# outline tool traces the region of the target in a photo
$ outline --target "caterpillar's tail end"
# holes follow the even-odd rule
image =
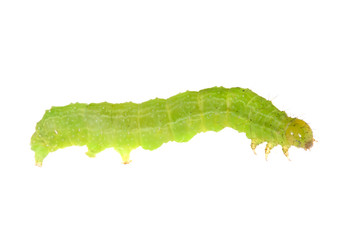
[[[45,150],[46,151],[42,151],[39,150],[35,151],[36,155],[35,153],[36,166],[38,167],[42,167],[43,161],[43,160],[49,153],[49,152]]]
[[[49,153],[50,152],[49,149],[48,145],[46,144],[40,136],[36,130],[31,139],[31,151],[32,149],[35,153],[35,165],[39,167],[41,167],[44,159]]]

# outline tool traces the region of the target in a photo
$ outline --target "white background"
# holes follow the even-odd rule
[[[0,2],[0,100],[1,107],[0,142],[0,239],[264,239],[354,239],[354,217],[353,96],[353,87],[349,85],[354,79],[354,9],[351,1],[163,1],[5,1]],[[287,161],[279,146],[272,150],[268,162],[264,160],[264,144],[259,147],[255,156],[245,135],[230,129],[199,134],[187,143],[169,143],[154,151],[138,149],[131,153],[132,164],[123,165],[119,154],[109,148],[92,159],[85,156],[86,147],[71,147],[50,154],[45,160],[42,168],[34,167],[34,154],[30,149],[30,139],[37,123],[49,107],[66,105],[72,102],[142,102],[156,97],[165,98],[187,90],[198,90],[215,86],[249,88],[268,99],[291,116],[301,118],[310,123],[317,141],[311,151],[290,148],[291,162]]]

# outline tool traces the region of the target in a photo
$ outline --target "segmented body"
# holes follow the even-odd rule
[[[36,164],[40,166],[44,158],[51,152],[73,145],[80,146],[87,145],[88,149],[87,155],[93,157],[104,149],[113,147],[120,153],[125,163],[129,162],[129,155],[132,150],[140,146],[145,149],[153,150],[170,141],[187,142],[198,133],[209,131],[219,131],[227,126],[241,132],[245,132],[247,137],[252,140],[252,148],[263,142],[267,142],[266,155],[274,145],[282,145],[284,153],[287,154],[287,150],[292,144],[286,136],[287,128],[294,123],[294,119],[287,116],[285,112],[279,110],[269,101],[248,89],[215,87],[196,92],[192,91],[181,93],[167,99],[154,99],[138,104],[130,102],[118,104],[105,103],[94,103],[90,104],[76,103],[61,107],[53,107],[47,111],[41,121],[37,123],[36,130],[31,140],[32,149],[35,153]],[[313,140],[312,135],[302,141]]]

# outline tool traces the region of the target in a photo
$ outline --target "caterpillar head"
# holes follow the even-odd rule
[[[313,133],[311,129],[307,123],[302,120],[295,118],[293,118],[289,123],[286,129],[285,134],[286,139],[289,145],[292,145],[300,148],[304,148],[306,150],[310,149],[312,147],[314,139],[313,138]]]

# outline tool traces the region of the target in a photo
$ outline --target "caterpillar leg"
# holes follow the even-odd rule
[[[122,158],[124,164],[129,164],[131,162],[130,158],[130,154],[131,150],[122,149],[118,148],[115,148],[116,151],[119,152]]]
[[[287,158],[290,162],[291,161],[289,157],[289,152],[288,151],[290,147],[284,146],[283,145],[282,150],[284,154]]]
[[[88,151],[87,150],[86,155],[92,158],[94,158],[96,155],[97,154],[105,149],[100,148],[94,145],[87,145]]]
[[[38,147],[33,149],[35,152],[35,165],[39,167],[41,167],[44,159],[49,153],[49,152],[46,148],[42,147]]]
[[[46,153],[36,153],[35,156],[35,165],[39,167],[42,167],[43,159],[47,156],[49,152],[44,152]]]
[[[130,153],[125,154],[121,155],[122,157],[123,162],[124,164],[128,164],[133,160],[130,160]]]
[[[86,153],[86,155],[92,158],[94,158],[96,155],[97,154],[91,151],[89,149]]]
[[[276,146],[271,143],[267,143],[265,150],[265,159],[267,160],[269,154],[272,148],[274,148],[274,146]]]
[[[257,139],[252,139],[251,142],[251,147],[255,155],[256,155],[256,151],[255,150],[258,145],[262,143],[262,141]]]

